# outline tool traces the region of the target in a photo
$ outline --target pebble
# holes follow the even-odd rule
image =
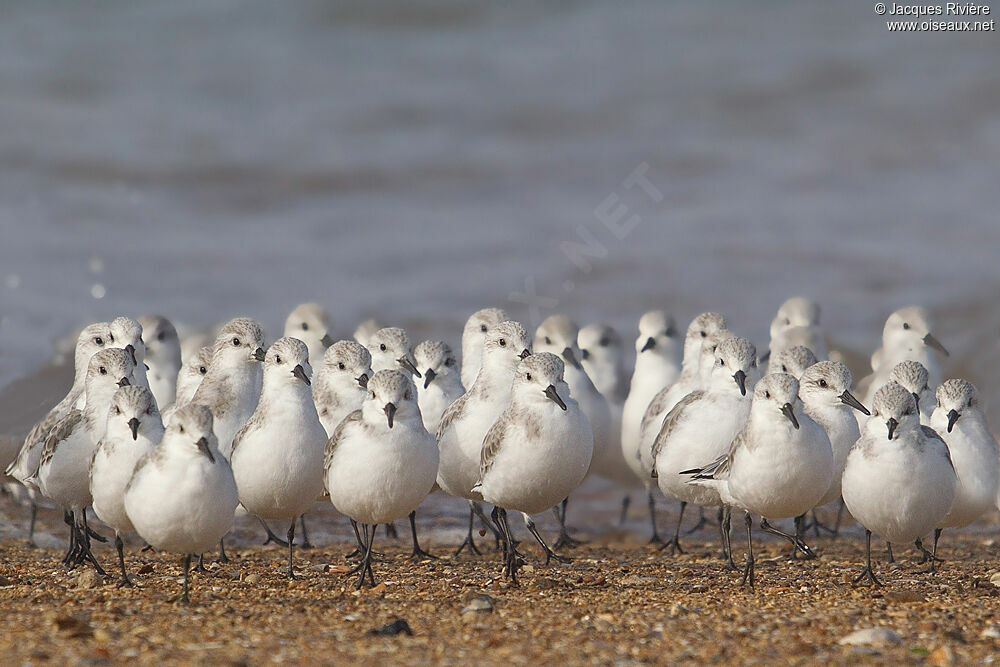
[[[248,575],[244,578],[244,582],[250,584],[256,584],[260,583],[261,579],[260,575],[256,573],[253,573]]]
[[[1000,572],[998,572],[993,574],[990,578],[990,583],[997,587],[1000,587]]]
[[[462,609],[460,613],[464,614],[478,612],[484,612],[488,613],[494,611],[494,602],[490,595],[479,595],[472,599],[467,606]]]
[[[8,578],[6,576],[0,575],[0,587],[5,587],[14,585],[13,584],[13,582]]]
[[[950,665],[955,663],[956,657],[953,650],[948,645],[941,645],[930,653],[927,658],[927,663],[934,665]]]
[[[981,633],[979,637],[984,639],[991,638],[1000,638],[1000,626],[996,625],[987,626]]]
[[[889,591],[884,594],[884,597],[888,602],[901,603],[920,602],[925,600],[925,596],[918,591],[910,590],[901,590],[897,591]]]
[[[319,564],[310,565],[309,570],[314,572],[325,573],[329,571],[329,565],[324,563]]]
[[[858,630],[840,639],[838,643],[841,645],[852,646],[893,645],[902,643],[902,638],[890,629],[882,627],[872,627]]]
[[[81,572],[76,581],[76,588],[96,588],[101,585],[101,581],[97,574],[93,571],[88,569]]]

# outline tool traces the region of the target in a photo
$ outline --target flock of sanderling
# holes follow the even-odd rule
[[[692,320],[683,337],[670,315],[650,310],[640,318],[634,370],[628,382],[622,340],[611,327],[596,324],[579,329],[564,315],[549,316],[533,334],[495,307],[470,315],[463,331],[461,365],[446,342],[425,340],[412,348],[405,330],[364,322],[351,340],[332,341],[327,313],[317,304],[302,304],[289,315],[283,336],[266,348],[262,327],[252,319],[237,318],[223,325],[211,345],[184,354],[174,326],[160,315],[95,323],[83,329],[76,343],[74,383],[65,397],[32,429],[7,473],[26,487],[34,507],[39,494],[64,509],[70,532],[67,567],[88,563],[104,574],[91,549],[88,508],[114,532],[122,585],[129,585],[121,535],[135,531],[150,547],[184,556],[184,601],[192,558],[219,547],[238,512],[259,518],[270,538],[288,546],[288,577],[293,577],[295,526],[316,501],[327,501],[351,520],[358,541],[357,586],[375,582],[371,566],[376,526],[409,517],[415,557],[428,557],[418,543],[416,510],[438,488],[469,503],[468,534],[458,549],[479,553],[473,537],[477,520],[493,533],[502,553],[502,571],[515,585],[524,558],[508,524],[507,511],[518,512],[547,559],[566,560],[556,551],[575,543],[566,530],[567,499],[591,473],[629,488],[646,487],[654,541],[680,552],[680,521],[688,504],[717,510],[724,563],[738,572],[730,544],[732,509],[744,512],[748,546],[741,582],[754,585],[751,515],[760,515],[760,529],[791,541],[796,555],[815,556],[803,540],[807,524],[837,532],[844,506],[866,530],[866,563],[856,581],[879,583],[871,563],[871,534],[897,544],[915,543],[932,573],[941,529],[968,525],[997,504],[999,455],[973,384],[957,378],[941,382],[936,355],[945,353],[922,308],[904,308],[889,316],[869,375],[857,383],[827,346],[816,303],[797,297],[783,303],[771,325],[769,349],[760,359],[754,344],[730,331],[722,314],[704,313]],[[665,543],[656,531],[654,487],[681,504],[677,528]],[[559,536],[550,548],[531,518],[552,508],[560,524]],[[820,526],[814,509],[838,502],[836,526]],[[268,520],[289,526],[284,540],[270,531]],[[784,532],[770,522],[794,518],[795,532]],[[930,550],[921,541],[933,533]]]

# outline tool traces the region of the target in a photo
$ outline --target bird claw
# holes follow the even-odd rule
[[[881,587],[882,585],[881,581],[876,577],[871,567],[866,565],[858,576],[854,578],[852,583],[857,584],[863,579],[867,578],[869,583],[870,584],[877,587]]]
[[[440,558],[418,547],[414,547],[414,548],[409,557],[411,561],[433,560],[437,560]]]
[[[465,538],[454,553],[454,557],[456,557],[468,546],[470,551],[478,556],[482,555],[478,548],[476,546],[473,539],[471,534]]]
[[[685,553],[681,547],[678,536],[675,536],[668,541],[661,544],[657,550],[662,551],[667,550],[671,556]]]

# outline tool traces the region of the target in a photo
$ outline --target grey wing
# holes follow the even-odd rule
[[[62,406],[58,405],[47,413],[44,418],[33,426],[26,437],[17,457],[8,466],[5,473],[9,475],[14,471],[23,454],[32,449],[37,443],[41,443],[44,447],[44,442],[49,432],[59,420]]]
[[[704,391],[698,390],[692,392],[687,395],[676,404],[664,418],[662,425],[652,447],[653,460],[655,461],[669,436],[679,423],[685,410],[691,405],[700,400],[705,395]]]
[[[937,431],[930,427],[925,425],[921,425],[921,428],[925,436],[930,439],[940,441],[944,447],[947,459],[953,470],[954,470],[954,465],[950,455],[950,449],[944,439],[937,432]]]
[[[40,467],[51,460],[59,443],[65,440],[82,421],[83,417],[83,412],[77,409],[73,409],[53,426],[46,438],[39,464]],[[33,474],[38,474],[36,469]]]
[[[734,457],[736,452],[742,445],[744,438],[742,430],[734,440],[730,447],[729,451],[719,457],[714,461],[700,468],[681,471],[681,474],[688,474],[693,475],[692,479],[724,479],[727,475],[732,466]]]
[[[440,421],[435,435],[436,439],[440,441],[441,437],[451,424],[462,412],[467,401],[469,393],[467,392],[451,403],[445,410]]]
[[[230,460],[232,460],[232,453],[236,451],[237,447],[240,442],[251,429],[256,427],[262,421],[263,417],[261,411],[255,410],[255,411],[249,420],[239,429],[234,437],[232,444],[232,450],[230,453]]]
[[[92,454],[90,458],[88,469],[88,478],[92,479],[93,475],[93,471],[96,459],[99,453],[104,446],[104,440],[99,441]]]
[[[494,423],[485,436],[481,452],[480,469],[480,481],[484,478],[492,466],[500,450],[503,437],[507,427],[508,421],[505,413],[501,418]]]
[[[324,458],[324,471],[328,470],[333,454],[345,434],[353,424],[361,423],[362,413],[360,409],[352,412],[343,419],[334,431],[326,446]]]
[[[136,464],[125,489],[125,494],[127,494],[133,483],[138,476],[141,470],[149,463],[154,460],[160,450],[160,447],[154,447],[152,451],[147,452]]]
[[[670,387],[666,387],[659,391],[650,402],[645,411],[640,426],[640,432],[643,433],[647,432],[651,424],[659,415],[663,414],[665,406],[664,404]]]

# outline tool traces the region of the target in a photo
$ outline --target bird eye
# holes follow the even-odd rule
[[[115,406],[115,414],[121,414],[121,411],[119,407],[117,406]]]
[[[783,373],[788,373],[787,368],[784,364],[783,366],[782,364],[781,369]]]
[[[786,325],[790,325],[790,320],[789,318],[785,318],[785,323]]]
[[[484,333],[487,332],[488,329],[486,325],[485,324],[481,324],[480,327],[480,331]]]
[[[379,345],[380,351],[386,351],[387,348],[385,344],[383,343]]]
[[[301,325],[302,330],[305,331],[309,329],[308,324],[305,322],[304,321]]]
[[[826,380],[824,379],[820,379],[819,384],[819,386],[824,388],[828,386],[828,384]]]
[[[375,399],[375,393],[374,391],[370,391],[369,394],[369,398],[373,400]]]
[[[972,407],[973,403],[973,399],[971,398],[970,398],[967,403],[968,408],[969,407]]]
[[[207,369],[206,366],[200,366],[199,369],[199,373],[203,375],[207,373]]]
[[[456,360],[452,357],[448,357],[445,362],[445,366],[450,367],[454,366],[456,362]]]
[[[550,345],[551,344],[551,340],[550,337],[546,336],[544,340],[546,345]]]
[[[719,360],[720,366],[724,366],[726,365],[724,360],[722,359]]]
[[[102,338],[98,336],[94,340],[97,345],[101,346],[105,345],[104,344],[103,338]]]
[[[157,341],[161,341],[165,340],[166,335],[166,331],[159,331],[157,335]]]
[[[109,342],[114,342],[114,338],[113,334],[109,334],[109,338],[108,336]]]
[[[903,325],[903,329],[906,330],[910,329],[910,327],[909,323],[904,322]]]
[[[767,390],[765,393],[765,398],[769,399],[771,396],[769,392]]]
[[[237,347],[240,346],[240,340],[237,338],[233,338],[232,340],[232,344]]]
[[[498,342],[501,347],[505,347],[506,346],[506,342],[504,338],[500,338]]]
[[[276,355],[275,358],[275,363],[279,364],[281,363],[281,359],[280,355]]]
[[[701,331],[700,332],[700,336],[703,338],[707,337],[707,333],[703,330]]]
[[[610,341],[606,338],[603,338],[599,340],[599,346],[604,347],[608,346]]]
[[[106,367],[102,366],[100,367],[99,368],[99,373],[102,375],[106,375],[107,373]]]
[[[341,370],[345,370],[345,364],[342,362],[338,362],[338,369]]]
[[[183,426],[184,425],[179,425],[179,432],[184,434],[185,430]]]
[[[531,379],[532,381],[532,376],[530,373],[526,373],[526,380],[530,381]]]

